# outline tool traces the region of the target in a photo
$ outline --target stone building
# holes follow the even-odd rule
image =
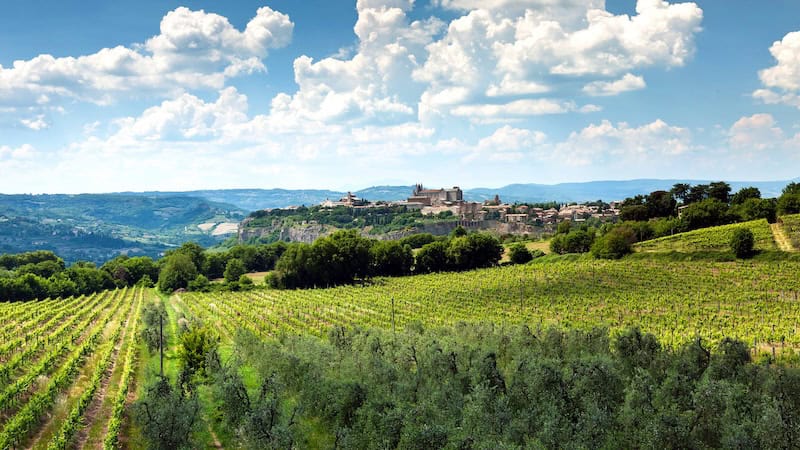
[[[463,202],[463,192],[460,188],[456,186],[451,189],[424,189],[421,184],[417,184],[414,189],[411,197],[407,198],[409,203],[420,203],[426,206],[438,206],[458,203]]]

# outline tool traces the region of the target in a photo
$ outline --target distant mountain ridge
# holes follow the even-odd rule
[[[482,201],[491,199],[498,194],[503,201],[512,202],[545,202],[554,201],[562,203],[591,201],[601,199],[605,201],[622,200],[626,198],[659,190],[669,190],[675,183],[704,184],[716,180],[645,179],[614,181],[598,181],[554,184],[513,184],[498,188],[478,188],[464,189],[465,201]],[[203,198],[209,201],[232,205],[246,211],[304,205],[309,206],[321,203],[327,199],[335,200],[345,195],[345,192],[329,190],[246,189],[234,189],[230,190],[207,190],[176,192],[124,193],[128,195],[171,196],[180,195]],[[395,201],[405,199],[411,195],[413,185],[406,186],[375,186],[364,189],[353,191],[353,195],[373,201]],[[753,186],[760,189],[763,197],[778,197],[785,185],[796,180],[776,181],[733,181],[729,182],[734,192],[744,187]],[[450,187],[426,185],[430,188]]]

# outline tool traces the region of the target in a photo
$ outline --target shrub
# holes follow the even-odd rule
[[[752,231],[746,228],[739,228],[734,231],[730,241],[730,245],[731,249],[737,258],[747,258],[753,255],[755,240]]]
[[[630,253],[631,253],[631,245],[637,240],[633,230],[626,226],[621,226],[613,229],[603,236],[595,241],[591,249],[591,253],[595,258],[608,259],[618,259]]]
[[[516,243],[510,247],[510,259],[513,264],[524,264],[532,260],[533,256],[524,244],[520,243]]]

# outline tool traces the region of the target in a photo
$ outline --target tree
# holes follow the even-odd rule
[[[210,279],[214,279],[223,278],[225,269],[228,261],[231,257],[228,252],[217,252],[213,253],[208,253],[205,258],[202,268],[202,272]]]
[[[401,276],[410,273],[414,262],[413,254],[410,246],[404,245],[397,241],[380,241],[373,244],[371,249],[373,265],[373,272],[375,275],[396,276]]]
[[[637,241],[633,229],[627,226],[620,226],[614,228],[603,236],[595,240],[591,248],[591,253],[595,258],[608,259],[618,259],[630,253],[632,244]]]
[[[646,205],[632,205],[630,206],[625,206],[620,209],[620,218],[624,221],[645,221],[650,218],[650,214]]]
[[[160,272],[158,282],[158,287],[162,292],[169,293],[182,288],[187,288],[190,281],[195,280],[198,274],[197,269],[190,256],[184,253],[176,253],[166,257],[166,261]]]
[[[557,235],[551,240],[550,247],[552,252],[560,254],[577,253],[584,253],[590,250],[594,240],[594,233],[589,231],[577,230],[564,235]]]
[[[746,187],[741,189],[737,192],[731,197],[731,204],[736,205],[743,204],[746,200],[751,199],[761,199],[761,193],[759,189],[755,187]]]
[[[292,289],[302,287],[308,287],[313,285],[314,281],[311,264],[312,260],[312,249],[311,245],[304,243],[294,243],[287,246],[286,250],[278,260],[273,275],[269,278],[271,286],[275,287]]]
[[[487,233],[474,233],[469,235],[451,239],[448,245],[446,254],[449,264],[454,268],[460,270],[468,270],[496,265],[502,256],[503,250],[502,246],[496,238]]]
[[[565,220],[561,222],[560,222],[557,227],[557,234],[566,234],[570,232],[571,228],[571,221],[569,220]]]
[[[741,203],[732,206],[732,212],[740,217],[742,221],[747,221],[759,219],[765,219],[770,223],[775,223],[777,218],[777,203],[775,199],[748,198]]]
[[[201,269],[204,265],[205,259],[205,252],[202,246],[194,242],[185,242],[180,248],[166,253],[167,258],[168,257],[178,253],[187,255],[191,260],[197,270]]]
[[[670,191],[670,192],[675,199],[680,201],[680,202],[685,204],[691,188],[691,185],[686,183],[675,183]]]
[[[646,205],[649,218],[668,217],[675,215],[677,205],[676,201],[670,193],[666,191],[654,191],[647,196],[645,205]]]
[[[782,194],[785,195],[789,194],[790,195],[800,195],[800,183],[795,182],[791,182],[782,190]]]
[[[468,234],[466,229],[462,226],[458,224],[452,231],[450,236],[453,238],[465,236]]]
[[[143,397],[134,404],[133,415],[141,425],[141,430],[151,449],[162,450],[188,449],[193,447],[189,437],[196,427],[200,411],[200,405],[195,391],[188,392],[178,386],[172,386],[166,377],[159,377],[154,384],[147,386]]]
[[[178,355],[184,371],[191,375],[196,375],[202,377],[206,375],[207,362],[209,359],[209,355],[216,352],[219,344],[219,337],[211,328],[204,326],[194,326],[181,335]]]
[[[681,218],[686,225],[687,230],[691,230],[713,226],[721,225],[729,223],[733,221],[728,212],[728,206],[716,199],[709,199],[690,204],[687,208],[683,210]]]
[[[710,186],[705,184],[700,184],[691,187],[685,199],[684,204],[685,205],[702,201],[709,197],[709,192]]]
[[[514,264],[524,264],[532,260],[533,256],[526,246],[521,243],[515,243],[510,247],[509,251],[509,255],[510,261]]]
[[[777,204],[777,214],[782,215],[796,214],[800,213],[800,193],[795,193],[791,190],[784,189],[784,193],[779,198]]]
[[[228,261],[224,273],[224,277],[226,282],[230,283],[237,282],[241,276],[247,272],[244,264],[241,260],[237,258],[233,258]]]
[[[746,228],[737,228],[733,233],[730,242],[730,247],[737,258],[747,258],[753,255],[755,241],[752,231]]]
[[[420,249],[416,256],[415,262],[414,271],[418,273],[429,273],[449,270],[447,252],[448,246],[447,242],[441,241],[436,241],[425,245]]]
[[[726,204],[730,202],[730,197],[731,187],[728,183],[721,181],[716,182],[709,183],[708,193],[708,197],[711,198],[716,199],[721,202]]]

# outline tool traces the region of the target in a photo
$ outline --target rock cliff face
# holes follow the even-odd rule
[[[331,226],[315,224],[307,224],[286,226],[276,223],[268,227],[248,227],[246,221],[240,225],[238,235],[240,243],[253,238],[259,238],[272,235],[283,241],[311,243],[318,238],[332,234],[338,229]],[[368,228],[360,231],[364,237],[380,240],[396,240],[413,234],[428,233],[435,235],[448,235],[456,226],[461,225],[470,230],[477,230],[500,231],[499,224],[494,220],[475,222],[455,222],[426,224],[419,228],[392,231],[380,234],[372,234]]]

